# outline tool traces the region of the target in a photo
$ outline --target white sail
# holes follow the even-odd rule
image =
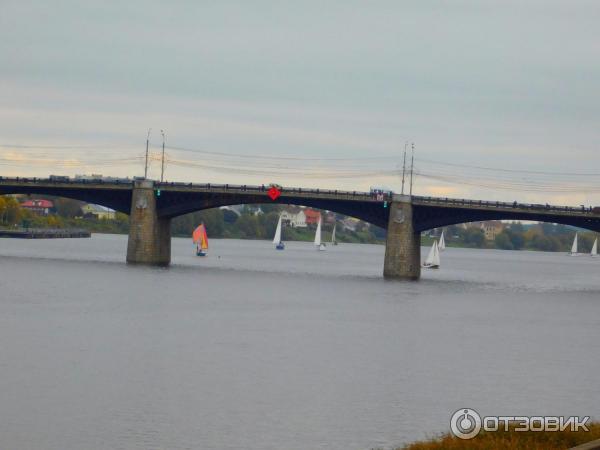
[[[444,236],[444,232],[442,231],[439,242],[438,247],[439,251],[444,251],[446,247],[445,242]]]
[[[437,243],[436,244],[434,250],[434,266],[439,267],[440,265],[440,258],[439,249]]]
[[[332,233],[331,243],[335,245],[336,243],[336,228],[337,224],[334,224],[334,225]]]
[[[321,244],[321,217],[319,217],[319,219],[315,235],[314,244],[316,246],[320,246]]]
[[[576,232],[575,237],[572,246],[570,254],[574,255],[578,253],[578,235]]]
[[[591,256],[593,257],[597,257],[598,255],[597,249],[598,245],[598,240],[596,237],[596,241],[595,239],[591,252]]]
[[[275,234],[273,241],[274,244],[278,244],[281,242],[282,222],[282,218],[280,214]]]
[[[439,267],[440,263],[440,258],[438,244],[435,240],[431,248],[427,257],[424,265],[427,267]]]

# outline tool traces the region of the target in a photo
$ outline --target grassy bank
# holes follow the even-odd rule
[[[398,448],[397,450],[566,450],[593,440],[600,439],[600,423],[588,424],[589,432],[580,431],[576,432],[567,431],[557,432],[516,432],[512,429],[508,431],[488,432],[482,432],[472,440],[462,440],[449,434],[445,434],[439,437],[410,444]]]

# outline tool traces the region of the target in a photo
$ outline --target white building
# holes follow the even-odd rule
[[[352,231],[356,231],[358,226],[360,222],[360,220],[353,217],[345,217],[341,222],[343,229]]]
[[[106,219],[111,220],[115,219],[116,215],[115,211],[109,208],[103,206],[92,204],[87,204],[81,207],[84,216],[93,216],[98,219]]]
[[[282,221],[287,225],[294,227],[302,228],[306,227],[306,217],[302,209],[298,208],[293,210],[285,210],[281,212]]]

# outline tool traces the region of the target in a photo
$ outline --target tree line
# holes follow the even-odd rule
[[[477,226],[461,226],[455,225],[444,228],[447,245],[451,246],[475,248],[491,248],[507,250],[532,250],[566,252],[570,250],[576,229],[564,225],[547,223],[525,226],[517,222],[504,225],[504,229],[491,241],[486,240],[483,230]],[[173,219],[171,228],[173,236],[190,237],[194,228],[201,223],[205,225],[210,238],[273,239],[280,212],[285,206],[274,204],[246,205],[237,213],[231,210],[217,208],[190,213]],[[85,228],[92,232],[127,234],[129,229],[129,220],[127,215],[117,212],[114,219],[97,219],[91,216],[83,217],[81,207],[85,204],[79,201],[60,197],[40,196],[35,197],[51,200],[54,204],[54,213],[47,216],[39,216],[20,206],[18,199],[12,196],[0,196],[0,226],[7,227],[24,226],[34,228]],[[339,242],[362,243],[385,243],[386,231],[378,227],[358,222],[355,230],[344,229],[340,223],[346,216],[336,215],[337,224],[336,237]],[[315,225],[304,228],[284,227],[282,235],[285,241],[299,240],[308,241],[314,239]],[[589,252],[598,234],[591,232],[579,231],[579,248],[581,252]],[[323,223],[322,237],[324,241],[330,240],[333,224]],[[424,236],[423,245],[428,245],[432,242],[430,237]],[[257,214],[259,206],[261,213]]]
[[[486,240],[484,231],[479,226],[469,226],[465,227],[453,225],[445,228],[445,238],[447,245],[459,247],[478,248],[492,248],[504,250],[531,250],[555,252],[568,252],[571,248],[574,237],[577,230],[572,227],[559,224],[545,223],[533,224],[526,227],[522,223],[514,222],[505,225],[502,231],[498,233],[492,241]],[[590,231],[579,230],[579,252],[589,252],[598,234]]]

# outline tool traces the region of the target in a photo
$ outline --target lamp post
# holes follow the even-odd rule
[[[149,145],[149,139],[151,131],[151,128],[149,128],[147,136],[146,146],[145,163],[145,170],[144,179],[147,179],[148,169],[148,165]]]
[[[412,143],[411,146],[412,151],[411,156],[411,162],[410,181],[410,192],[409,194],[412,198],[413,182],[414,160],[414,143]]]
[[[401,194],[404,195],[405,176],[406,166],[406,155],[408,143],[408,141],[405,142],[403,159],[402,180],[402,185]]]
[[[163,138],[162,145],[162,153],[161,172],[161,183],[163,182],[164,172],[164,168],[165,148],[165,134],[163,130],[161,130],[162,138]]]

